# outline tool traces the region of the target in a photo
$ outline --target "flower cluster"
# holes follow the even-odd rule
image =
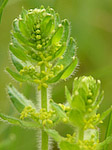
[[[53,123],[53,120],[56,118],[55,111],[51,110],[48,112],[49,111],[45,111],[47,110],[43,108],[39,110],[41,111],[37,112],[36,113],[36,109],[32,108],[32,106],[28,105],[30,106],[26,106],[21,113],[20,119],[22,119],[22,120],[26,118],[27,117],[32,119],[38,123],[42,126],[44,127],[44,126],[48,127],[52,127]]]

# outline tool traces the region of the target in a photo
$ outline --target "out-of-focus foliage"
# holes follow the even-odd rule
[[[6,113],[10,112],[14,115],[17,115],[16,109],[13,113],[12,108],[7,97],[5,88],[10,81],[10,77],[4,72],[5,67],[10,65],[12,67],[9,58],[8,50],[8,46],[10,39],[10,35],[11,25],[14,18],[16,18],[21,11],[22,5],[26,9],[38,7],[43,4],[47,7],[48,5],[56,10],[60,15],[62,19],[67,18],[71,22],[72,30],[72,36],[76,39],[78,47],[77,53],[80,63],[77,69],[77,73],[73,76],[87,75],[91,75],[98,79],[102,80],[102,88],[105,92],[105,97],[101,107],[100,112],[101,112],[107,108],[112,104],[112,93],[111,95],[112,87],[112,78],[111,80],[112,74],[112,0],[96,0],[92,1],[88,0],[46,0],[10,0],[7,5],[3,14],[2,18],[2,22],[0,25],[0,98],[0,111]],[[13,150],[27,149],[28,150],[33,149],[31,150],[36,150],[36,144],[35,131],[27,130],[22,129],[18,127],[12,127],[9,129],[0,136],[0,141],[7,137],[11,133],[16,133],[16,140],[10,149]],[[57,102],[65,102],[64,89],[65,82],[60,82],[54,87],[53,92],[53,99]],[[20,90],[24,92],[28,99],[32,98],[35,104],[35,90],[30,86],[25,84],[21,87],[20,85]],[[62,125],[57,127],[61,135],[66,135],[66,130],[69,130],[70,133],[72,133],[72,129],[67,126]],[[103,125],[104,126],[100,125],[102,133],[101,140],[103,140],[105,135],[106,127],[108,120],[106,120]],[[69,87],[69,89],[71,92],[73,77],[66,82]],[[3,126],[7,125],[0,122],[0,128],[2,128],[1,123]],[[109,149],[111,150],[111,145]],[[56,147],[54,149],[58,150]]]
[[[8,1],[9,0],[1,0],[0,3],[0,21],[1,23],[1,19],[3,11],[3,10]]]

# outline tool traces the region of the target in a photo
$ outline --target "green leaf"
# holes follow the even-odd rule
[[[13,117],[8,116],[1,113],[0,112],[0,117],[3,121],[7,121],[9,123],[17,125],[21,125],[22,123],[22,121]]]
[[[15,20],[14,18],[13,25],[13,30],[16,32],[20,32],[18,22],[19,24],[19,20],[16,18]]]
[[[49,136],[50,136],[57,142],[62,142],[60,141],[64,138],[62,137],[61,137],[57,131],[52,129],[45,129],[45,130]]]
[[[28,11],[23,8],[25,7],[22,7],[21,18],[24,20],[26,20],[26,16],[28,12]]]
[[[70,105],[72,101],[72,99],[71,95],[67,87],[66,85],[65,88],[65,94],[66,98],[69,103]]]
[[[3,121],[7,122],[11,124],[18,125],[23,127],[32,128],[39,128],[40,126],[40,124],[35,122],[23,121],[19,119],[9,116],[5,115],[1,113],[0,114],[0,119]]]
[[[59,105],[52,101],[50,101],[50,104],[52,107],[57,113],[59,117],[63,118],[67,118],[66,114]]]
[[[28,30],[27,25],[26,27],[25,23],[23,19],[19,19],[19,28],[22,34],[28,38],[31,36],[30,30]]]
[[[99,105],[100,105],[102,101],[104,98],[104,91],[102,91],[93,105],[93,109],[96,109],[97,110]]]
[[[32,14],[28,12],[26,16],[25,25],[27,26],[28,30],[32,31],[33,30],[34,22],[34,18]]]
[[[63,142],[60,142],[59,146],[61,150],[80,150],[79,146],[76,144],[70,143],[66,141],[61,141]]]
[[[49,83],[54,83],[58,81],[61,77],[64,72],[65,71],[60,71],[62,72],[58,73],[58,75],[54,77],[47,81]]]
[[[51,33],[54,28],[54,20],[52,19],[51,18],[47,24],[46,25],[44,33],[43,31],[43,36],[49,36],[50,32]]]
[[[69,77],[76,67],[78,63],[78,59],[76,58],[75,58],[70,65],[63,74],[61,78],[63,79],[67,79],[65,78]]]
[[[63,56],[63,59],[59,59],[57,62],[57,65],[63,65],[65,67],[69,64],[70,65],[66,70],[62,76],[61,78],[64,79],[68,77],[74,70],[74,69],[77,65],[78,64],[78,60],[75,56],[75,52],[76,46],[75,42],[73,38],[70,38],[70,40],[68,44],[68,46]]]
[[[75,91],[77,91],[79,87],[79,81],[78,77],[76,77],[73,82],[73,93],[74,95]]]
[[[106,133],[105,139],[111,135],[112,133],[112,111],[109,117],[109,120]],[[108,150],[108,146],[107,144],[104,148],[104,150]]]
[[[42,128],[42,127],[38,121],[38,124],[36,120],[36,122],[25,121],[21,121],[22,126],[28,128]]]
[[[112,135],[108,137],[107,136],[106,140],[105,140],[97,145],[96,150],[102,150],[105,146],[109,145],[112,141]]]
[[[43,34],[46,30],[46,23],[47,25],[52,18],[52,14],[51,16],[50,14],[46,16],[41,23],[41,31]]]
[[[60,48],[55,52],[53,59],[58,57],[62,56],[64,52],[66,49],[66,43],[64,42]]]
[[[77,127],[82,127],[84,125],[83,114],[80,110],[76,109],[72,109],[68,115],[69,118],[72,124]]]
[[[28,100],[20,93],[11,85],[9,85],[8,88],[8,93],[13,104],[18,111],[19,112],[21,113],[25,107],[25,106],[29,106],[30,105],[34,108],[35,108],[34,104],[29,100]]]
[[[61,41],[66,42],[67,42],[68,39],[70,35],[70,24],[67,19],[64,19],[62,23],[63,27],[64,25],[64,30],[63,35]]]
[[[78,88],[74,93],[75,96],[75,94],[78,95],[76,94],[80,95],[80,96],[83,100],[85,103],[86,105],[88,102],[88,97],[87,99],[88,91],[85,91],[86,85],[85,87],[85,83],[83,83],[80,85],[79,83],[80,88],[79,86],[79,90]],[[80,81],[78,82],[80,83]],[[81,88],[81,86],[82,86],[82,87]]]
[[[16,80],[22,82],[28,81],[29,79],[29,77],[23,76],[15,72],[14,72],[8,68],[6,68],[6,71]]]
[[[100,93],[100,89],[101,83],[99,79],[96,84],[96,89],[94,91],[94,97],[93,98],[95,104]]]
[[[71,37],[68,44],[67,48],[64,54],[63,55],[63,59],[58,60],[57,63],[58,65],[62,64],[65,68],[68,64],[71,64],[74,59],[75,61],[75,54],[76,48],[76,44],[75,40]]]
[[[104,120],[112,111],[112,105],[111,107],[106,110],[106,111],[102,113],[98,121],[94,123],[96,124],[100,123],[98,122]]]
[[[59,24],[61,23],[60,18],[58,13],[56,13],[54,14],[55,20],[55,28],[58,28]]]
[[[104,120],[112,111],[112,106],[109,108],[104,112],[102,114],[100,118],[100,120]]]
[[[4,7],[5,7],[8,1],[9,0],[1,0],[0,5],[0,22],[1,24],[1,19]]]
[[[17,47],[19,48],[14,47],[13,43],[12,42],[9,46],[10,51],[18,58],[23,61],[28,61],[27,55],[24,53],[24,49],[21,47]]]
[[[57,28],[60,23],[61,23],[60,18],[58,13],[54,13],[56,12],[51,8],[48,6],[48,8],[46,9],[48,13],[52,14],[54,16],[55,24],[55,28]]]
[[[19,32],[13,32],[13,35],[22,46],[25,45],[27,45],[33,48],[35,48],[34,45],[30,42],[29,41],[26,37],[25,37]]]
[[[73,108],[75,108],[81,111],[85,112],[85,103],[81,96],[79,95],[74,95],[73,99],[72,97],[71,106]]]
[[[64,73],[69,67],[70,66],[72,65],[70,64],[67,66],[55,76],[46,82],[50,83],[54,83],[58,81]]]
[[[63,26],[61,25],[59,25],[57,30],[52,38],[52,44],[57,45],[61,39],[62,38],[63,30]]]
[[[23,69],[24,65],[17,57],[12,54],[11,53],[11,58],[14,65],[19,72],[21,69]]]
[[[27,60],[28,61],[35,62],[35,60],[30,57],[32,56],[27,55],[29,51],[34,51],[32,52],[37,53],[37,51],[36,50],[25,43],[21,43],[21,46],[20,44],[14,36],[12,36],[12,42],[15,49],[18,50],[19,48],[19,51],[23,51],[22,52],[24,56],[24,53]],[[16,55],[20,52],[17,52],[18,53],[14,55]],[[20,53],[21,55],[21,52]],[[19,56],[18,55],[18,57],[19,57]],[[21,57],[21,56],[20,55],[20,57]],[[36,60],[36,62],[37,62],[37,61]]]

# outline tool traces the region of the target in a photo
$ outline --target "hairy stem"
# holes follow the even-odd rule
[[[47,111],[47,88],[43,87],[41,87],[41,108],[46,108]],[[41,150],[48,150],[48,136],[46,132],[42,130],[42,136],[41,134],[42,138],[41,141],[42,139],[41,143],[42,141],[41,146]],[[40,69],[41,73],[43,71],[45,71],[45,65],[42,65]]]

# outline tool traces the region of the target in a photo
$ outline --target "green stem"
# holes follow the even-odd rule
[[[47,110],[48,109],[47,106],[47,88],[43,87],[41,87],[41,108],[45,108]],[[42,136],[41,134],[42,137],[41,150],[48,150],[48,136],[46,132],[42,130]],[[41,73],[43,71],[45,71],[45,65],[42,65],[40,69]]]
[[[45,108],[47,110],[48,109],[47,106],[47,89],[45,87],[41,87],[41,108]]]
[[[42,130],[42,141],[41,150],[48,150],[48,136],[46,132]]]

